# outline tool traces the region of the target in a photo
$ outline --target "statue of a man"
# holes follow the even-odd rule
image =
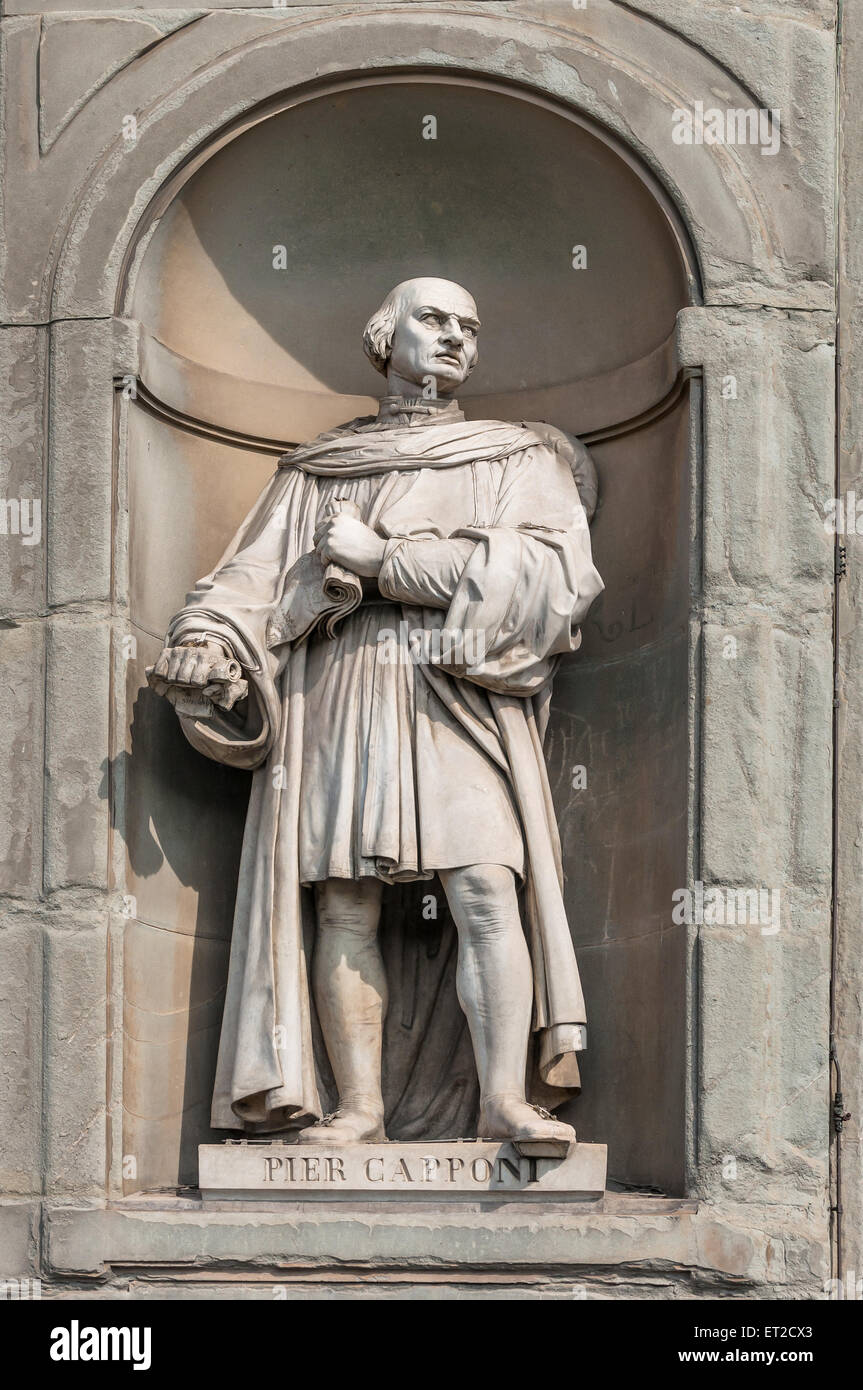
[[[466,421],[453,396],[476,365],[479,321],[474,298],[453,282],[425,277],[398,284],[366,325],[364,349],[388,385],[377,416],[357,419],[287,453],[221,562],[194,590],[172,624],[150,681],[175,704],[188,740],[211,759],[256,771],[246,825],[212,1116],[215,1128],[299,1129],[298,1142],[347,1143],[385,1138],[381,1074],[387,983],[377,938],[382,895],[387,885],[438,875],[459,934],[457,996],[468,1020],[480,1086],[479,1136],[513,1141],[525,1152],[564,1152],[575,1133],[529,1099],[563,1098],[579,1085],[576,1052],[586,1045],[584,1002],[562,898],[560,848],[541,744],[556,663],[580,641],[577,625],[603,586],[592,562],[587,522],[560,432],[493,421]],[[338,1110],[323,1119],[311,1021],[316,1008],[338,1093]],[[335,614],[326,581],[336,575],[355,585],[355,597]],[[312,890],[316,909],[313,937],[303,929],[302,898]]]

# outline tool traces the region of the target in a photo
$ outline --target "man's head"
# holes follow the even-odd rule
[[[373,365],[386,376],[390,394],[429,394],[430,384],[435,395],[450,395],[464,382],[476,364],[479,322],[476,305],[471,295],[456,283],[441,279],[420,277],[403,282],[390,291],[380,308],[369,320],[364,333],[364,348]]]

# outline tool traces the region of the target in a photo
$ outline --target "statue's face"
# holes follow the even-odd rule
[[[433,377],[438,395],[449,395],[464,382],[477,360],[478,316],[475,301],[466,291],[451,282],[434,279],[419,279],[411,283],[405,292],[392,340],[389,369],[401,379],[416,384],[420,391]]]

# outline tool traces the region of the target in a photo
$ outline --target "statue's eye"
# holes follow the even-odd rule
[[[430,311],[421,316],[423,322],[439,325],[441,322],[440,316]]]

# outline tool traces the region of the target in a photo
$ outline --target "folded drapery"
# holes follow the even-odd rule
[[[314,529],[341,492],[350,493],[363,520],[388,541],[379,590],[399,603],[409,625],[430,630],[439,624],[483,634],[482,656],[459,668],[429,660],[416,668],[475,747],[505,774],[520,821],[526,853],[526,928],[535,982],[533,1099],[557,1105],[579,1084],[575,1051],[584,1045],[585,1006],[563,902],[560,845],[541,743],[551,683],[558,659],[579,642],[578,624],[603,586],[591,560],[585,514],[566,459],[523,426],[453,422],[381,429],[360,421],[288,454],[217,568],[197,585],[171,626],[167,641],[176,645],[207,631],[225,642],[242,666],[251,693],[244,726],[215,709],[209,718],[182,718],[185,735],[202,753],[230,765],[256,769],[246,825],[213,1110],[215,1127],[271,1130],[321,1117],[322,1105],[308,977],[309,921],[299,869],[300,801],[304,794],[304,733],[309,633],[332,612],[320,561],[312,555]],[[353,657],[334,627],[332,671],[341,672]],[[437,561],[423,570],[423,545],[437,544]],[[383,699],[383,690],[371,689],[357,698]],[[363,788],[364,806],[376,793],[373,785]],[[387,768],[370,758],[382,778]]]

